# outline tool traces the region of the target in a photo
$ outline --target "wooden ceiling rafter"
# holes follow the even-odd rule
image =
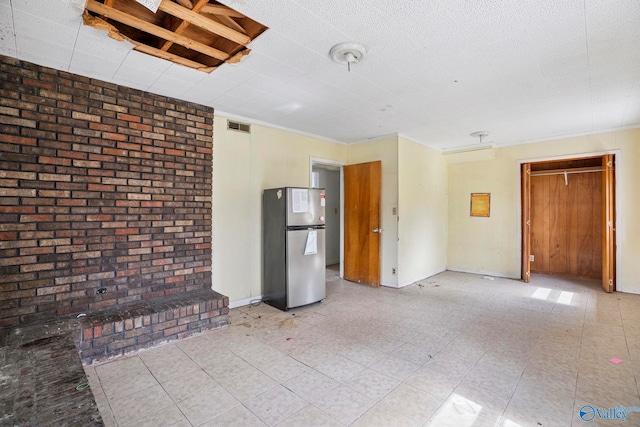
[[[268,28],[236,11],[213,0],[162,0],[155,14],[142,6],[134,0],[87,0],[85,7],[85,24],[108,30],[111,37],[130,41],[136,50],[205,72],[210,72],[225,62],[236,63],[251,51],[246,47],[251,41],[264,32]]]
[[[188,21],[183,20],[172,30],[177,34],[181,34],[188,27],[190,23]],[[196,13],[200,11],[204,5],[208,3],[209,0],[198,0],[196,4],[192,6],[191,10]],[[167,40],[163,44],[160,50],[167,51],[173,44],[173,42]],[[184,1],[186,0],[181,0]]]

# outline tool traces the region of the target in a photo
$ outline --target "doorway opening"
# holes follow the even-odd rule
[[[615,156],[610,154],[578,158],[558,159],[521,163],[522,237],[522,280],[529,282],[532,274],[542,274],[576,278],[601,280],[603,289],[607,292],[615,292]]]
[[[312,158],[310,168],[311,173],[310,180],[310,187],[315,188],[325,188],[325,225],[327,281],[344,277],[343,276],[343,178],[342,163],[321,159]]]

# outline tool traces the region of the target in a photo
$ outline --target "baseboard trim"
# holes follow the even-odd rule
[[[257,300],[262,300],[263,296],[264,295],[259,295],[251,297],[242,299],[229,302],[229,309],[232,309],[248,305]]]
[[[411,285],[434,276],[443,272],[447,271],[447,268],[444,268],[437,270],[427,274],[424,278],[418,279],[412,281],[406,282],[399,284],[399,288]]]
[[[506,274],[487,271],[480,270],[464,269],[452,267],[447,267],[445,271],[450,271],[464,273],[490,276],[511,279],[520,280],[520,277],[516,277],[507,275]]]

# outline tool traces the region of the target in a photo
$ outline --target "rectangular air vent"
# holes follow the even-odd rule
[[[233,130],[245,133],[250,134],[251,130],[250,125],[248,124],[228,120],[228,130]]]

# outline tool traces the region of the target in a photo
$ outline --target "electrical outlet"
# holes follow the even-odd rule
[[[395,275],[396,273],[396,268],[392,268],[392,275]]]
[[[530,255],[529,260],[531,261],[529,262],[533,262],[535,261],[535,257],[534,255]]]
[[[394,207],[392,209],[392,215],[395,215],[393,216],[397,215],[397,209],[398,208]]]

